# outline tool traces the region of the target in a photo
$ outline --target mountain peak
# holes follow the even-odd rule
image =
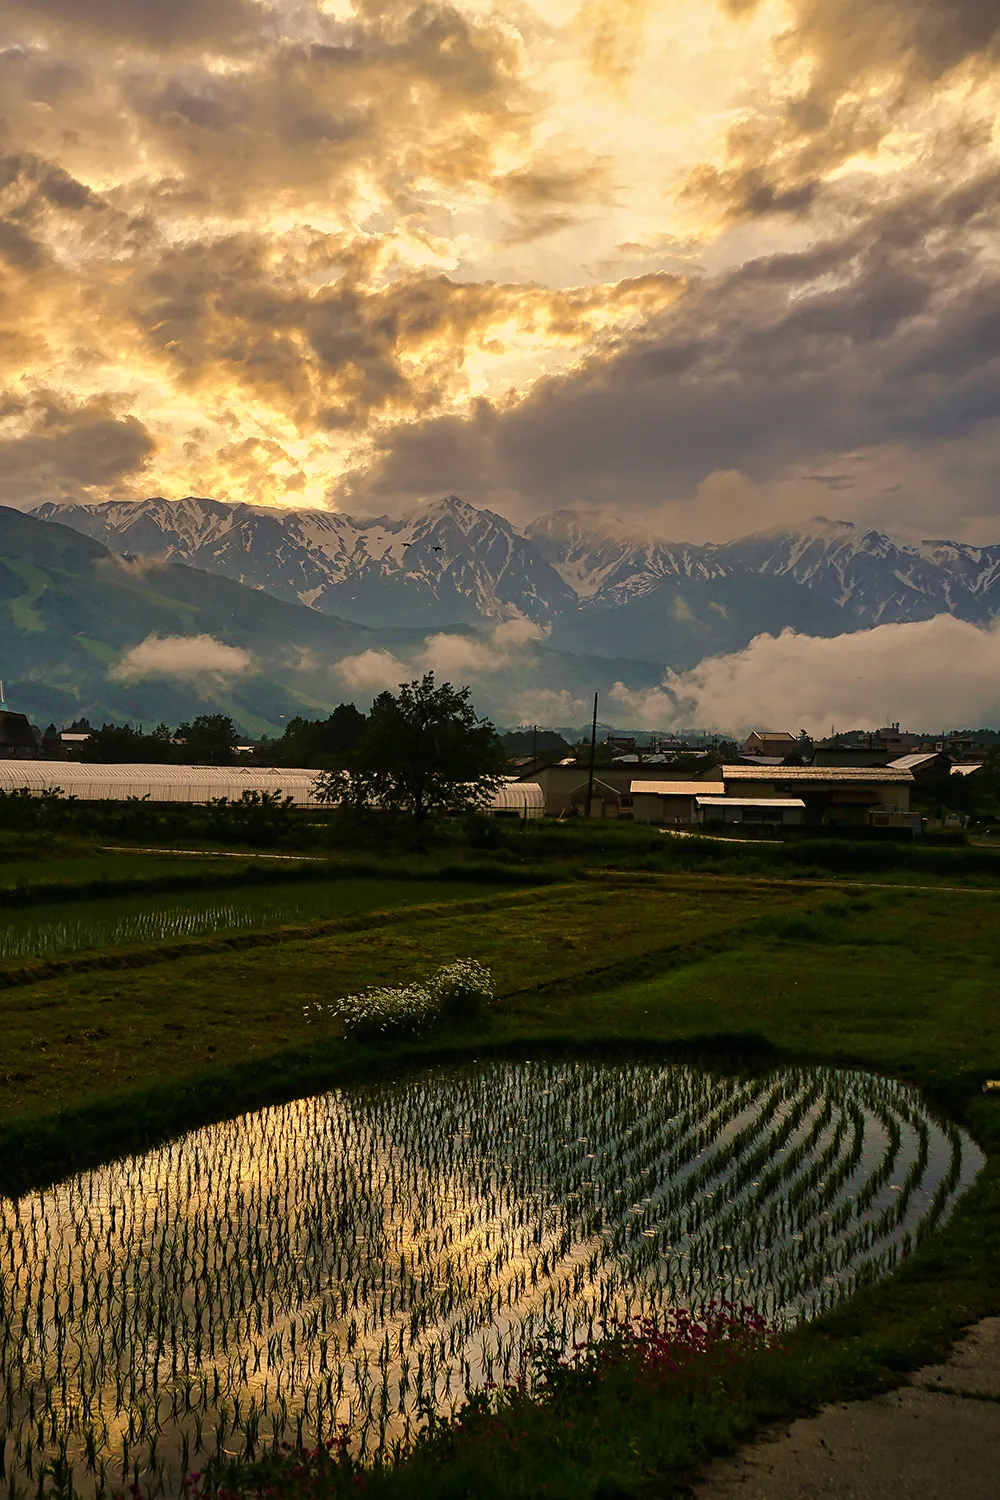
[[[830,518],[822,515],[818,515],[810,518],[803,529],[825,531],[856,531],[856,523],[843,519]]]
[[[756,634],[790,628],[823,634],[950,613],[978,624],[1000,617],[1000,546],[976,548],[938,542],[913,545],[841,518],[820,515],[786,523],[721,544],[674,543],[636,534],[629,524],[589,507],[556,509],[521,529],[501,515],[449,493],[404,515],[356,518],[321,510],[279,511],[199,499],[43,506],[36,513],[43,519],[65,522],[113,549],[196,566],[294,602],[365,625],[436,628],[523,617],[553,630],[552,648],[594,650],[598,654],[689,666],[704,656],[740,649]]]
[[[487,535],[501,535],[513,540],[520,535],[505,517],[486,508],[478,507],[456,495],[451,494],[436,502],[421,508],[417,513],[411,513],[407,519],[409,523],[417,523],[419,533],[434,528],[442,522],[449,523],[467,539],[475,533],[479,545]]]
[[[790,538],[797,541],[824,540],[839,536],[853,536],[857,534],[858,529],[854,522],[818,515],[801,522],[778,522],[773,525],[734,539],[735,544],[753,540],[764,539]]]
[[[484,512],[455,494],[450,494],[431,506],[430,509],[465,518],[481,516]]]

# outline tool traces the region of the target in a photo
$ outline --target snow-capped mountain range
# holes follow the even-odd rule
[[[945,540],[908,544],[846,522],[818,518],[801,527],[777,528],[722,544],[677,544],[634,536],[622,522],[586,511],[555,510],[520,531],[502,516],[452,496],[402,518],[357,518],[327,511],[269,509],[198,499],[42,505],[33,514],[68,525],[116,551],[192,565],[344,619],[372,626],[432,627],[526,618],[547,629],[551,644],[564,650],[689,666],[708,655],[739,649],[760,632],[793,628],[822,636],[947,613],[983,625],[1000,612],[1000,545],[980,548]]]

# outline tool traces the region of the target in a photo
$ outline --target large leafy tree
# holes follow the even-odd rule
[[[430,815],[458,812],[484,804],[502,782],[505,758],[492,722],[475,714],[468,687],[457,689],[450,683],[436,684],[433,672],[400,686],[398,693],[383,692],[376,699],[345,770],[326,773],[318,779],[317,790],[322,799],[341,802],[359,809],[375,808],[409,814],[419,828]]]
[[[293,718],[286,727],[282,738],[276,748],[281,764],[288,766],[313,767],[317,769],[332,769],[343,766],[356,749],[365,725],[365,716],[358,711],[353,704],[340,704],[326,720],[308,720],[302,717]]]
[[[236,730],[231,718],[223,714],[199,715],[190,723],[181,723],[176,732],[176,737],[183,749],[183,758],[202,763],[223,765],[232,762],[237,740]]]

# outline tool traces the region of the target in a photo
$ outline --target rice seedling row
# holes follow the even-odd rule
[[[320,1441],[346,1423],[359,1453],[372,1453],[405,1439],[435,1410],[450,1411],[487,1383],[528,1378],[537,1339],[549,1330],[566,1348],[622,1318],[662,1318],[672,1307],[722,1299],[753,1305],[778,1325],[815,1315],[890,1268],[944,1217],[982,1160],[960,1131],[933,1121],[906,1087],[865,1074],[789,1068],[755,1080],[722,1078],[683,1066],[495,1062],[427,1071],[391,1083],[346,1089],[242,1117],[0,1207],[0,1295],[7,1315],[0,1329],[0,1476],[16,1496],[53,1470],[98,1493],[139,1476],[152,1491],[173,1492],[186,1469],[218,1453],[250,1455],[283,1442]]]
[[[364,909],[430,902],[484,892],[486,888],[424,882],[354,880],[349,882],[318,882],[285,887],[259,887],[245,891],[203,892],[179,896],[149,895],[0,911],[0,963],[66,953],[138,945],[284,925],[337,916]]]

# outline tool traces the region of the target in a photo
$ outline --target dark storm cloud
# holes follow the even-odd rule
[[[270,239],[250,233],[165,249],[149,257],[130,285],[127,305],[149,348],[173,364],[185,386],[211,389],[233,383],[283,409],[306,428],[315,423],[325,430],[364,425],[377,414],[418,415],[430,409],[460,372],[470,350],[483,345],[496,322],[515,321],[522,329],[585,342],[609,306],[621,302],[652,311],[676,295],[679,283],[675,276],[653,275],[607,287],[556,290],[512,284],[456,282],[443,275],[407,273],[376,289],[363,281],[379,246],[314,233],[285,270]],[[339,274],[335,284],[310,292],[302,286],[307,272],[333,268]]]
[[[8,219],[0,219],[0,254],[10,265],[23,270],[32,270],[41,266],[46,259],[43,247],[20,226]]]
[[[78,495],[86,487],[113,488],[139,472],[155,450],[155,443],[143,424],[132,416],[121,416],[100,399],[74,407],[55,395],[38,395],[29,401],[15,397],[0,398],[0,417],[19,420],[23,429],[18,435],[0,439],[0,498],[6,503],[23,505],[49,498]]]
[[[593,212],[595,203],[608,200],[609,175],[604,164],[596,161],[573,166],[566,163],[546,162],[538,160],[529,167],[494,178],[491,185],[510,205],[514,222],[503,238],[505,244],[528,243],[577,224],[587,212]]]
[[[963,211],[979,224],[999,225],[1000,173],[948,195],[915,194],[826,245],[751,262],[717,281],[696,286],[674,309],[650,320],[641,335],[589,360],[576,373],[541,382],[521,404],[498,410],[483,403],[469,420],[442,418],[393,434],[371,473],[352,475],[344,489],[352,504],[400,503],[437,486],[535,498],[547,505],[609,502],[623,493],[644,504],[686,497],[709,471],[740,470],[757,480],[773,478],[786,465],[818,453],[905,441],[922,445],[968,433],[984,419],[1000,418],[1000,274],[953,230]]]
[[[814,204],[825,173],[860,152],[875,150],[892,127],[901,108],[921,98],[962,67],[980,76],[1000,59],[1000,7],[995,0],[792,0],[793,23],[776,43],[779,59],[785,64],[803,59],[811,65],[807,88],[789,100],[779,121],[763,112],[745,119],[729,133],[727,167],[695,169],[688,180],[688,194],[722,199],[734,215],[801,214]],[[758,0],[723,0],[730,14],[740,18],[756,9]]]
[[[25,217],[43,204],[70,213],[75,213],[87,208],[102,207],[100,199],[84,184],[75,178],[59,165],[30,153],[11,153],[0,156],[0,194],[7,205],[16,204],[16,212]]]
[[[787,45],[803,45],[816,60],[816,72],[801,108],[814,111],[816,120],[846,88],[879,72],[895,73],[904,84],[934,83],[968,60],[1000,56],[1000,12],[994,0],[793,0],[796,23]]]
[[[247,0],[83,0],[0,0],[0,24],[6,23],[34,35],[71,35],[84,33],[156,49],[219,43],[230,46],[238,39],[262,28],[271,16],[270,7]]]
[[[509,37],[488,22],[471,20],[447,5],[424,4],[362,14],[347,46],[281,41],[261,47],[238,68],[225,71],[191,58],[159,67],[126,69],[121,85],[120,105],[150,150],[183,176],[186,191],[196,190],[230,209],[259,207],[279,195],[312,198],[337,189],[348,203],[360,171],[369,174],[406,211],[414,208],[413,184],[426,177],[447,184],[493,180],[493,158],[502,141],[520,138],[529,125],[518,83],[515,52]]]

